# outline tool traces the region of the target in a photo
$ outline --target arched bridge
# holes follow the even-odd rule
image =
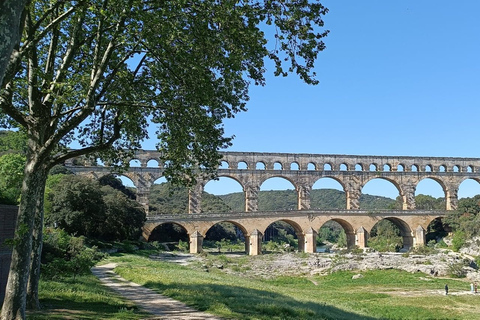
[[[185,229],[190,238],[190,253],[197,253],[202,251],[202,242],[208,230],[216,224],[222,222],[231,222],[240,229],[245,239],[245,253],[252,255],[261,254],[262,250],[261,246],[263,235],[268,226],[277,221],[283,221],[292,226],[298,239],[298,251],[312,253],[316,252],[316,240],[317,232],[327,221],[335,221],[343,227],[347,237],[347,244],[349,248],[357,246],[361,248],[367,247],[368,235],[375,224],[384,219],[389,220],[399,227],[403,240],[403,244],[405,248],[424,245],[428,226],[434,219],[445,216],[446,211],[393,211],[332,210],[297,210],[293,211],[244,212],[240,213],[216,214],[210,213],[206,214],[164,215],[149,216],[144,227],[144,236],[147,240],[149,235],[157,226],[168,223],[173,223],[179,225]]]
[[[322,221],[334,220],[340,223],[347,233],[350,245],[366,246],[366,239],[374,221],[387,218],[395,223],[401,228],[405,246],[424,244],[424,234],[427,226],[433,219],[445,216],[445,211],[418,211],[415,207],[415,190],[420,181],[427,178],[435,180],[442,188],[445,196],[446,210],[456,210],[458,203],[458,190],[461,183],[467,179],[472,179],[480,183],[480,158],[373,156],[238,152],[221,152],[223,157],[218,172],[218,177],[228,177],[235,180],[242,186],[245,200],[245,212],[234,214],[230,213],[217,216],[210,214],[203,216],[200,202],[204,187],[209,180],[199,179],[197,185],[189,191],[189,213],[196,215],[174,216],[149,216],[146,228],[146,234],[155,225],[171,222],[184,226],[191,238],[191,250],[196,251],[201,249],[200,237],[204,237],[208,226],[221,221],[230,221],[239,227],[246,237],[249,247],[245,250],[251,254],[261,252],[253,246],[256,240],[264,231],[263,227],[265,222],[281,220],[289,222],[296,230],[298,237],[306,241],[302,248],[309,252],[313,249],[308,246],[308,239],[311,229],[315,232],[316,225]],[[297,193],[297,211],[275,212],[258,212],[258,193],[263,182],[272,177],[281,177],[291,182]],[[137,199],[148,211],[148,197],[151,187],[155,181],[163,176],[163,166],[158,152],[142,150],[137,152],[132,159],[140,163],[140,167],[132,167],[123,174],[133,181],[137,190]],[[403,210],[393,211],[366,212],[360,210],[359,200],[363,186],[371,180],[380,178],[390,181],[397,189],[401,198]],[[315,182],[325,177],[334,179],[341,184],[346,196],[346,207],[342,212],[310,210],[310,192]],[[85,174],[97,178],[110,172],[110,168],[83,162],[79,159],[74,159],[65,164],[68,168],[78,174]]]

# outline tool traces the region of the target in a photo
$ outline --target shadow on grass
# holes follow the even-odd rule
[[[41,320],[46,319],[133,319],[143,318],[148,314],[141,311],[132,303],[121,299],[109,289],[104,287],[97,278],[92,275],[79,276],[75,281],[73,278],[64,278],[57,280],[42,280],[40,284],[40,302],[43,309],[35,311],[29,311],[27,314],[27,319]]]
[[[273,292],[235,286],[229,286],[213,284],[189,285],[181,285],[177,284],[167,285],[155,282],[147,282],[145,286],[158,291],[172,298],[179,300],[196,309],[217,315],[226,319],[313,319],[317,320],[324,319],[349,319],[371,320],[378,319],[339,309],[330,305],[319,303],[299,301],[287,296]]]

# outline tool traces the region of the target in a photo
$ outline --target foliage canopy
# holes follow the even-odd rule
[[[98,181],[79,176],[64,176],[51,189],[48,196],[49,210],[46,214],[46,223],[58,226],[73,235],[80,235],[92,238],[110,241],[115,240],[136,240],[140,235],[142,226],[145,221],[145,212],[137,202],[128,198],[124,193],[109,186],[101,186]]]

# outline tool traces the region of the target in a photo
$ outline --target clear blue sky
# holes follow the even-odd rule
[[[225,123],[226,134],[236,136],[230,151],[240,151],[368,155],[437,156],[480,157],[479,139],[480,135],[480,35],[480,0],[457,1],[429,0],[416,1],[354,0],[326,0],[321,2],[331,10],[325,17],[325,28],[331,31],[325,41],[327,48],[319,57],[316,68],[320,84],[316,86],[305,85],[294,75],[284,78],[268,77],[266,87],[251,87],[248,111]],[[431,195],[442,196],[438,185]],[[153,144],[146,143],[145,148],[153,148]],[[474,193],[480,193],[480,186]]]

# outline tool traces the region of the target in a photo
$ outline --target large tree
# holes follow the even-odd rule
[[[205,174],[213,175],[219,159],[218,150],[230,145],[231,137],[225,137],[222,121],[245,109],[249,84],[265,85],[265,57],[273,61],[274,74],[283,76],[294,72],[306,83],[315,84],[314,62],[324,47],[322,40],[328,33],[323,28],[322,16],[328,11],[319,2],[305,0],[199,1],[193,0],[162,1],[158,0],[39,0],[30,2],[26,8],[22,40],[15,55],[10,59],[0,92],[0,127],[23,128],[28,136],[27,157],[11,265],[1,319],[23,319],[25,315],[26,287],[29,282],[29,296],[35,297],[35,285],[38,281],[38,266],[43,218],[43,196],[47,174],[51,167],[70,158],[90,154],[114,164],[121,164],[127,150],[135,150],[147,136],[149,122],[157,125],[158,147],[166,164],[166,174],[172,181],[185,180],[189,183],[199,167]],[[69,148],[75,142],[76,149]]]

